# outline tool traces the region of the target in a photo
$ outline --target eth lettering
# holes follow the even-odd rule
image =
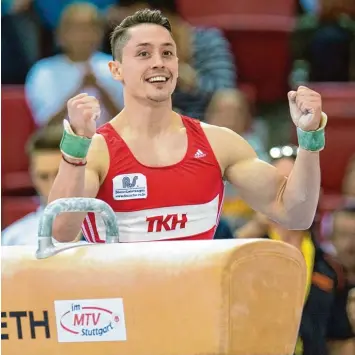
[[[49,324],[48,311],[43,311],[43,316],[41,320],[38,320],[38,318],[35,320],[33,311],[14,311],[12,312],[1,312],[1,316],[2,320],[1,325],[2,330],[7,328],[8,319],[13,319],[16,321],[17,335],[17,339],[23,339],[23,325],[29,324],[31,337],[32,339],[36,339],[36,329],[40,328],[44,328],[46,339],[50,338],[50,331]],[[1,340],[8,340],[10,339],[9,335],[2,332],[1,336]],[[28,318],[28,323],[22,321],[23,318]],[[13,334],[10,335],[13,336]]]

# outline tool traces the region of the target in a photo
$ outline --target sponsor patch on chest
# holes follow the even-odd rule
[[[147,185],[147,181],[146,176],[140,173],[134,173],[132,174],[126,174],[118,175],[112,179],[113,185],[113,196],[114,200],[123,200],[142,199],[146,199],[148,195]]]

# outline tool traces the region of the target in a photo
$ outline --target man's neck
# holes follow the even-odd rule
[[[135,99],[125,97],[125,107],[117,117],[125,123],[125,128],[129,129],[131,134],[139,134],[139,136],[148,138],[156,136],[172,128],[177,123],[176,116],[172,110],[172,109],[170,100],[165,102],[148,104],[145,100],[139,101]]]

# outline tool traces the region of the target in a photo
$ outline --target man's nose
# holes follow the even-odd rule
[[[155,54],[153,58],[153,68],[164,68],[164,61],[161,55],[159,54]]]

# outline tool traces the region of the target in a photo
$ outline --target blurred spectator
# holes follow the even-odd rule
[[[295,353],[297,355],[327,354],[332,355],[352,355],[354,350],[353,343],[355,332],[351,329],[349,318],[347,314],[347,302],[349,288],[344,282],[344,274],[340,265],[323,251],[318,245],[312,228],[305,231],[287,230],[258,213],[255,219],[237,231],[237,236],[241,238],[265,238],[287,242],[298,248],[302,253],[305,259],[307,270],[307,285],[306,299],[299,332],[299,337]],[[286,176],[290,175],[296,155],[289,157],[280,157],[274,161],[275,167]],[[348,258],[348,263],[351,255],[347,254]],[[351,265],[355,263],[354,257]]]
[[[270,159],[266,149],[267,143],[267,128],[263,121],[253,116],[252,109],[244,93],[240,91],[231,89],[218,92],[212,98],[208,112],[206,114],[206,123],[228,128],[242,136],[253,148],[256,152],[259,158],[265,161],[269,161]]]
[[[355,154],[350,160],[347,167],[343,181],[343,187],[342,187],[345,198],[350,199],[355,199]]]
[[[33,0],[37,11],[44,25],[50,28],[54,29],[57,27],[60,20],[60,16],[67,6],[80,2],[91,3],[94,5],[103,13],[113,4],[117,1],[113,0],[89,0],[85,1],[81,0],[50,0],[52,1],[44,0]]]
[[[268,135],[267,129],[262,121],[254,118],[248,101],[243,93],[232,90],[225,90],[215,94],[211,101],[210,108],[206,115],[206,123],[228,128],[241,135],[255,150],[259,158],[266,161],[271,160],[266,150],[267,143],[264,138]],[[254,215],[254,211],[240,198],[237,190],[233,185],[226,183],[224,200],[222,212],[223,217],[227,219],[230,226],[233,230],[238,227],[246,223]]]
[[[350,159],[343,179],[342,190],[342,199],[344,203],[355,203],[355,156]],[[332,234],[333,222],[333,218],[332,213],[327,212],[323,216],[321,220],[320,231],[323,238],[322,244],[322,248],[332,255],[337,254],[333,244],[330,239]]]
[[[59,147],[62,136],[62,126],[58,125],[42,129],[34,134],[29,140],[27,148],[30,160],[30,173],[34,186],[40,197],[41,204],[37,211],[29,214],[11,225],[1,232],[2,245],[33,245],[37,243],[38,239],[38,227],[40,218],[47,201],[50,190],[58,171],[59,166],[61,159],[61,153]]]
[[[203,120],[209,105],[214,94],[222,90],[233,88],[236,86],[236,72],[233,55],[229,48],[229,44],[219,29],[213,28],[204,28],[194,27],[189,24],[179,15],[176,0],[145,0],[136,2],[131,0],[124,0],[119,2],[120,7],[114,12],[118,17],[115,21],[111,18],[111,22],[118,22],[121,18],[122,14],[126,15],[133,12],[139,8],[152,8],[161,10],[168,18],[171,23],[172,27],[173,36],[177,46],[177,53],[179,60],[179,76],[176,89],[172,96],[174,109],[184,115]]]
[[[355,2],[352,0],[318,0],[319,4],[319,11],[321,19],[325,21],[338,20],[342,15],[347,15],[355,19]]]
[[[299,0],[299,3],[303,12],[308,13],[317,13],[319,10],[319,0]]]
[[[118,113],[123,106],[123,98],[122,85],[113,79],[107,64],[111,60],[110,56],[98,51],[103,35],[103,22],[96,8],[88,3],[79,3],[71,5],[64,10],[57,33],[59,43],[64,53],[51,57],[43,59],[36,63],[28,75],[25,86],[27,99],[35,120],[39,126],[49,123],[60,123],[66,116],[66,106],[68,99],[81,92],[85,92],[98,98],[101,104],[101,116],[98,122],[98,126],[106,122]]]
[[[331,236],[331,240],[335,248],[337,257],[341,263],[345,268],[347,272],[347,277],[350,284],[355,288],[355,201],[340,208],[333,213],[332,217],[333,221],[332,225],[333,225]]]
[[[346,308],[349,322],[344,319],[344,322],[339,324],[338,329],[343,329],[349,332],[352,328],[353,336],[352,343],[348,345],[349,347],[349,354],[355,354],[355,201],[354,202],[343,206],[333,213],[333,229],[331,235],[331,240],[335,248],[336,255],[340,263],[344,266],[346,274],[346,287],[343,293],[339,295],[339,299]],[[333,318],[331,321],[340,321]]]
[[[347,303],[347,307],[348,317],[350,321],[352,328],[352,329],[355,334],[355,288],[353,287],[350,291],[348,296]]]
[[[302,69],[298,66],[306,67],[302,60],[306,61],[309,71],[306,76],[309,81],[313,82],[350,81],[354,72],[355,58],[354,54],[355,28],[355,0],[320,0],[316,1],[304,0],[302,3],[307,13],[300,18],[294,37],[295,60],[296,59],[294,70],[298,72]]]
[[[1,68],[2,84],[23,84],[25,80],[28,71],[33,64],[38,60],[40,53],[39,31],[35,17],[30,7],[32,0],[1,0],[1,27],[2,31],[1,36],[1,56],[2,64]]]
[[[214,239],[234,239],[234,237],[231,229],[229,226],[228,222],[223,218],[220,219],[220,220],[214,236]]]

